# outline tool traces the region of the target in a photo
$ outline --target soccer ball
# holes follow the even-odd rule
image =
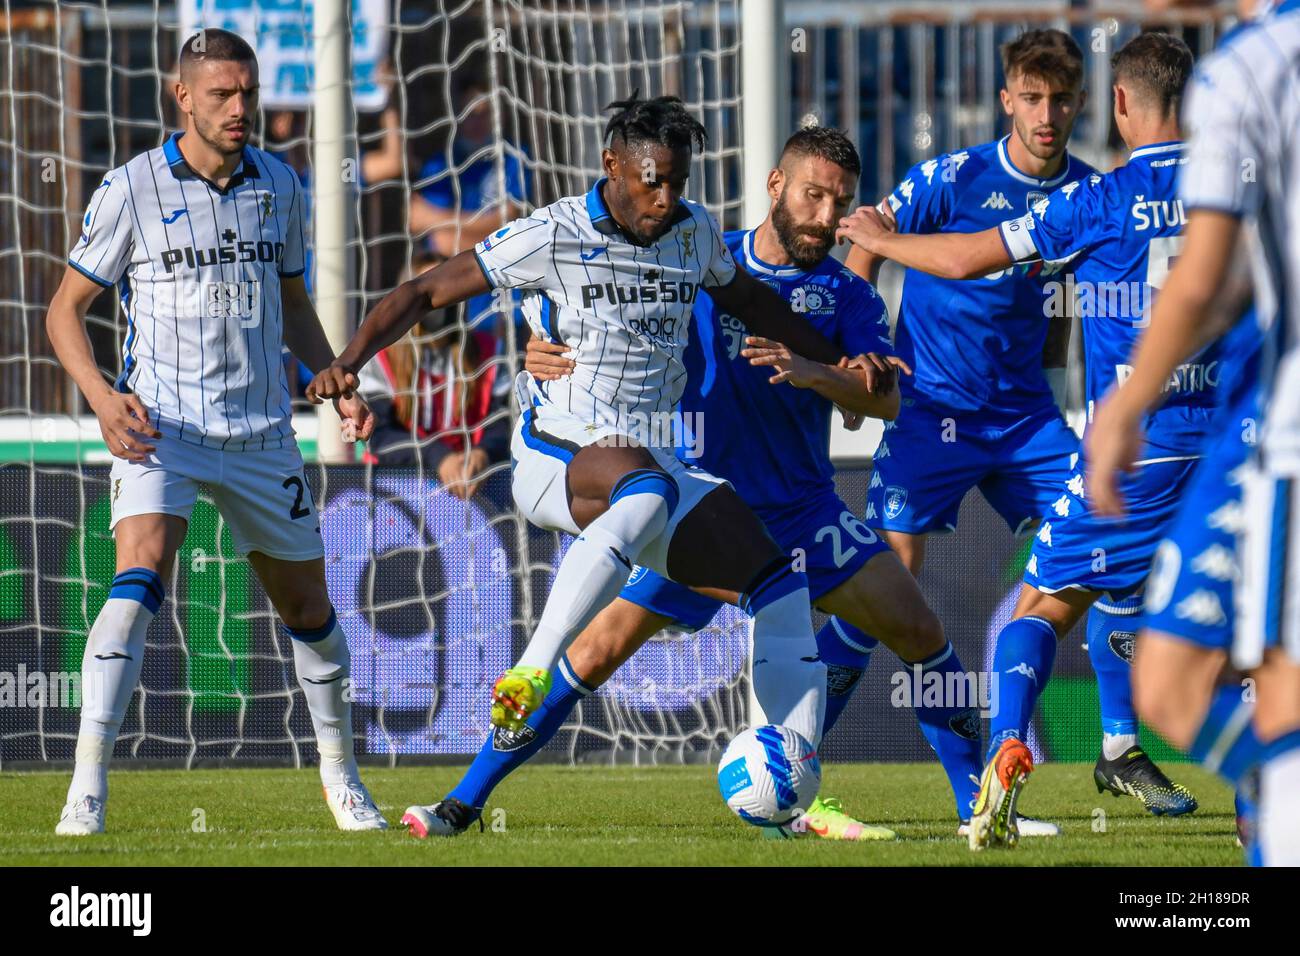
[[[740,818],[756,826],[774,827],[788,824],[808,809],[819,792],[821,779],[820,763],[816,751],[803,736],[786,726],[771,724],[745,730],[734,738],[723,753],[718,772],[719,789],[725,802]]]

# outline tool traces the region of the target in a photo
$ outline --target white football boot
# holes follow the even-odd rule
[[[363,783],[358,780],[330,785],[322,785],[326,801],[340,830],[351,831],[384,830],[388,828],[388,823],[374,802]]]
[[[55,831],[58,836],[85,836],[104,833],[105,829],[105,819],[106,807],[105,802],[91,795],[86,795],[65,805]]]

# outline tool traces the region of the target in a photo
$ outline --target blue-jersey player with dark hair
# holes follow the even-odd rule
[[[903,409],[877,447],[864,520],[881,531],[915,575],[923,565],[927,535],[954,531],[963,497],[975,487],[1015,533],[1029,532],[1049,510],[1077,459],[1079,441],[1060,415],[1048,378],[1057,373],[1064,380],[1063,360],[1071,316],[1058,291],[1066,274],[1062,263],[1037,261],[1011,264],[961,279],[908,268],[905,274],[896,339],[899,355],[915,368],[914,378],[903,381]],[[914,167],[879,207],[902,234],[968,233],[996,226],[1009,217],[1023,215],[1055,189],[1081,180],[1095,171],[1067,153],[1067,142],[1084,102],[1082,53],[1071,38],[1059,30],[1031,30],[1002,47],[1005,88],[1000,92],[1003,109],[1012,120],[1012,132],[1000,140],[933,158]],[[1122,701],[1128,697],[1129,663],[1115,652],[1132,648],[1133,618],[1141,602],[1098,602],[1089,615],[1090,641],[1102,699]],[[1111,706],[1103,725],[1102,751],[1117,757],[1136,741],[1136,717],[1131,708]],[[858,274],[873,278],[883,258],[855,245],[846,261]]]
[[[860,634],[868,630],[910,664],[936,674],[961,673],[961,664],[914,579],[890,548],[836,494],[828,449],[832,402],[819,391],[821,371],[777,343],[745,336],[743,325],[702,294],[696,301],[692,338],[684,359],[688,382],[678,409],[687,432],[677,451],[683,459],[728,480],[763,521],[780,547],[807,572],[813,604],[835,615],[816,637],[828,682],[824,732],[832,728],[864,670],[876,641]],[[768,183],[772,204],[768,219],[755,230],[728,232],[725,242],[739,266],[777,291],[845,353],[890,381],[889,392],[875,401],[872,413],[887,419],[897,413],[899,397],[893,378],[886,310],[872,286],[830,258],[836,224],[852,203],[861,166],[855,148],[838,130],[804,129],[790,138]],[[649,638],[668,625],[696,630],[710,622],[722,601],[739,597],[725,592],[697,593],[646,569],[636,569],[619,597],[584,630],[557,667],[550,695],[521,732],[495,731],[462,780],[437,807],[431,832],[454,836],[478,818],[493,787],[551,739],[581,699],[589,695]],[[951,780],[959,818],[967,817],[979,764],[977,701],[962,701],[952,706],[916,704],[917,719]],[[831,797],[813,804],[800,829],[836,840],[890,839],[893,832],[855,821]],[[568,372],[571,363],[556,354],[566,347],[530,342],[527,368],[540,379]]]
[[[978,233],[928,236],[891,235],[878,212],[862,209],[841,231],[856,243],[904,264],[953,276],[974,276],[1021,261],[1070,262],[1075,281],[1068,294],[1083,322],[1089,410],[1130,372],[1129,356],[1179,245],[1184,218],[1177,197],[1178,170],[1185,158],[1177,118],[1182,89],[1192,69],[1192,54],[1179,39],[1152,32],[1131,40],[1113,58],[1116,124],[1132,151],[1129,162],[1113,172],[1066,184],[1036,204],[1032,212]],[[1177,512],[1211,422],[1221,367],[1219,349],[1212,344],[1170,378],[1164,402],[1146,421],[1147,445],[1123,488],[1131,509],[1126,521],[1102,517],[1089,508],[1081,463],[1059,484],[1033,544],[1014,618],[998,635],[993,664],[1001,705],[991,722],[991,740],[970,835],[971,848],[1016,840],[1015,802],[1033,762],[1025,742],[1032,711],[1050,675],[1058,642],[1101,596],[1120,601],[1142,589],[1157,546]],[[1093,773],[1099,789],[1138,796],[1151,812],[1173,815],[1193,811],[1197,804],[1186,788],[1170,782],[1138,747],[1129,680],[1102,684],[1102,710],[1132,719],[1132,742],[1120,753],[1103,753]]]

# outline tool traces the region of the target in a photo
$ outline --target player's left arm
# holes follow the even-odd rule
[[[775,368],[769,383],[778,384],[787,382],[797,388],[810,388],[843,409],[854,414],[892,420],[897,417],[901,402],[897,381],[896,368],[911,374],[911,370],[899,358],[874,352],[841,359],[834,366],[803,358],[781,343],[759,336],[749,336],[740,354],[756,366],[769,366]]]
[[[836,365],[842,355],[841,350],[807,321],[796,314],[782,297],[762,282],[743,270],[735,269],[730,282],[724,285],[708,287],[708,292],[721,310],[739,319],[753,335],[783,343],[800,356],[822,364]]]
[[[284,341],[287,348],[315,374],[331,365],[336,358],[306,288],[303,274],[290,277],[281,277],[280,284],[281,291]],[[367,440],[375,428],[375,418],[371,410],[359,393],[354,391],[349,395],[335,398],[335,406],[346,429],[350,428],[359,440]]]

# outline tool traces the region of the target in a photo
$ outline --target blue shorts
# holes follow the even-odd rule
[[[1252,446],[1243,440],[1240,416],[1232,414],[1219,438],[1213,441],[1185,493],[1184,502],[1166,538],[1160,543],[1153,563],[1147,593],[1143,627],[1171,635],[1206,648],[1228,650],[1233,642],[1234,622],[1233,588],[1239,564],[1236,534],[1243,530],[1242,474]],[[1254,417],[1243,410],[1242,416]]]
[[[806,571],[813,603],[851,577],[875,555],[890,550],[888,544],[860,520],[837,495],[832,487],[807,501],[787,508],[756,508],[755,512],[783,551],[791,555],[795,569]],[[684,629],[697,630],[709,624],[723,602],[701,595],[646,568],[637,567],[619,596],[625,600],[672,620]]]
[[[993,425],[968,422],[968,416],[915,406],[904,409],[896,421],[888,424],[875,454],[864,519],[871,527],[915,534],[955,530],[961,501],[976,486],[1015,533],[1026,530],[1039,520],[1069,474],[1079,452],[1079,441],[1053,405],[1009,425]]]
[[[1146,582],[1156,549],[1176,518],[1199,459],[1186,456],[1158,457],[1158,451],[1132,474],[1122,476],[1121,489],[1127,512],[1123,518],[1100,517],[1090,510],[1084,497],[1085,465],[1082,461],[1072,471],[1070,478],[1059,487],[1033,542],[1023,579],[1025,583],[1049,594],[1068,589],[1101,592],[1117,602],[1138,592]]]

